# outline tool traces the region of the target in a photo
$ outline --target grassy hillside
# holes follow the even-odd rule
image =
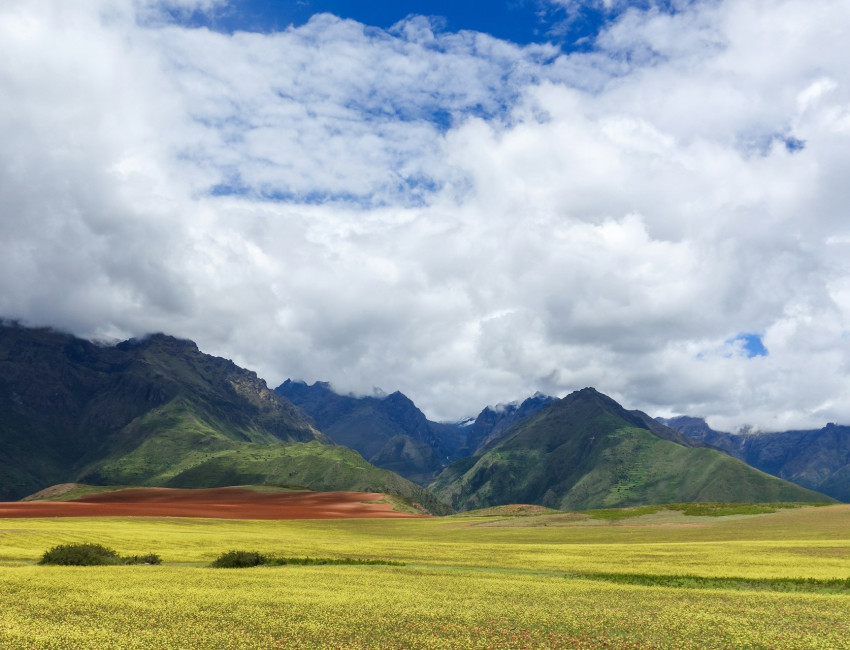
[[[389,472],[370,465],[355,452],[333,445],[293,403],[269,390],[262,379],[227,360],[200,353],[194,343],[159,334],[104,347],[53,331],[2,325],[0,335],[0,499],[17,499],[57,483],[78,482],[102,485],[209,487],[262,483],[298,484],[316,490],[360,490],[394,493],[418,503],[432,513],[443,514],[451,511],[425,490]]]
[[[168,438],[192,435],[205,446],[224,439],[263,443],[319,440],[329,442],[293,404],[273,393],[253,372],[238,367],[229,360],[200,353],[194,343],[159,334],[114,345],[99,345],[54,331],[1,324],[0,329],[0,499],[16,499],[50,485],[78,479],[104,460],[134,451],[153,435]],[[175,445],[187,448],[186,440]]]
[[[562,399],[511,429],[501,441],[483,452],[449,466],[431,487],[436,495],[462,511],[511,503],[526,503],[561,509],[585,509],[693,501],[823,501],[827,499],[821,495],[760,472],[714,449],[683,446],[638,426],[640,422],[612,400],[590,388]]]
[[[300,485],[313,490],[347,490],[395,493],[419,503],[432,514],[445,514],[451,511],[425,490],[389,471],[372,466],[354,451],[340,446],[326,445],[318,441],[285,444],[266,440],[268,434],[262,431],[239,432],[254,437],[258,442],[238,440],[235,432],[224,423],[212,417],[202,417],[196,405],[177,399],[129,425],[131,439],[141,439],[142,443],[128,448],[119,447],[112,453],[86,467],[76,478],[83,483],[196,488],[254,484]]]
[[[663,422],[694,440],[712,445],[763,471],[846,502],[850,501],[850,427],[830,423],[820,430],[802,430],[781,432],[734,434],[712,430],[703,419],[683,416],[663,421]]]
[[[160,485],[171,487],[222,487],[230,485],[259,484],[296,485],[319,491],[341,489],[368,492],[384,492],[401,496],[419,504],[430,513],[439,515],[448,514],[452,510],[439,501],[429,492],[392,472],[375,467],[365,461],[357,452],[341,446],[329,446],[316,442],[269,445],[244,444],[233,449],[212,454],[198,463],[182,469]]]

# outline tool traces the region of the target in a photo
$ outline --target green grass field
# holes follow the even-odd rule
[[[498,510],[437,519],[410,520],[241,521],[189,519],[0,519],[0,648],[684,648],[850,648],[850,585],[843,584],[850,576],[850,505],[780,509],[774,513],[692,517],[683,510],[635,510],[629,518],[570,513],[506,515]],[[165,560],[162,566],[52,567],[35,565],[42,552],[59,543],[100,542],[125,555],[157,553]],[[404,566],[289,566],[215,570],[205,565],[229,549],[253,550],[282,556],[345,557],[402,561]]]

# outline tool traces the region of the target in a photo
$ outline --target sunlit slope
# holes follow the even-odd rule
[[[419,503],[432,514],[446,514],[450,510],[427,491],[392,472],[375,467],[367,462],[356,452],[345,447],[328,445],[315,441],[308,443],[250,442],[236,440],[227,434],[226,424],[213,419],[203,419],[196,410],[179,401],[156,410],[132,425],[149,431],[141,436],[143,442],[129,450],[120,449],[92,465],[80,474],[80,481],[98,484],[198,488],[256,484],[298,485],[315,490],[343,490],[385,492],[402,496]]]
[[[644,427],[640,421],[609,398],[592,389],[584,389],[568,396],[514,427],[503,439],[476,455],[449,466],[431,487],[438,496],[459,509],[474,509],[510,503],[527,503],[562,509],[578,509],[698,501],[763,502],[786,501],[829,501],[827,497],[763,473],[721,452],[706,447],[687,447],[663,438]]]
[[[0,499],[13,500],[58,483],[75,482],[110,485],[213,487],[259,483],[296,484],[316,490],[370,490],[401,495],[438,514],[450,511],[426,491],[388,471],[371,466],[354,451],[330,445],[330,439],[315,428],[298,408],[266,387],[264,380],[226,359],[205,355],[191,342],[159,334],[110,346],[98,345],[55,331],[0,325]]]
[[[270,391],[262,379],[228,360],[204,354],[193,343],[160,334],[112,345],[101,345],[49,330],[0,324],[0,498],[14,499],[59,482],[74,481],[106,459],[134,451],[155,435],[173,439],[201,432],[205,438],[213,430],[215,439],[263,443],[329,441],[294,405]]]

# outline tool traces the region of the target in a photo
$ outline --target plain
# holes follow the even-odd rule
[[[666,510],[610,519],[572,513],[510,516],[504,512],[411,520],[243,521],[176,518],[12,519],[0,521],[0,648],[742,648],[850,648],[850,505],[784,509],[771,514],[697,517]],[[47,567],[34,565],[42,553],[55,544],[95,540],[126,554],[159,553],[166,564],[156,567]],[[234,548],[292,556],[378,558],[405,562],[405,566],[293,566],[214,570],[207,566],[217,555]]]

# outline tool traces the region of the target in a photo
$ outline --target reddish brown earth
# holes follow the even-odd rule
[[[77,500],[62,502],[41,501],[27,502],[0,502],[0,518],[85,517],[117,516],[186,517],[281,520],[288,519],[385,518],[406,518],[423,516],[392,511],[392,503],[375,503],[384,498],[384,494],[352,492],[262,492],[233,487],[227,488],[201,489],[137,488],[85,496]]]

